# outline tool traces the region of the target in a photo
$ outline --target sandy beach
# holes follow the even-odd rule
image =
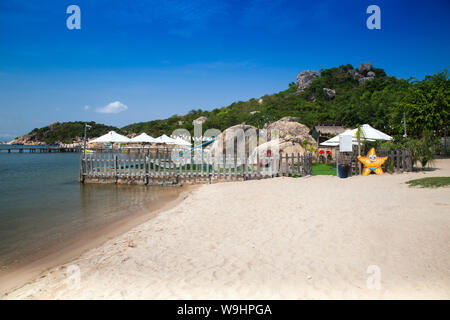
[[[332,176],[314,176],[302,178],[278,178],[255,181],[221,183],[201,186],[191,191],[189,196],[174,207],[141,224],[127,232],[85,252],[72,261],[46,271],[34,280],[1,298],[6,299],[279,299],[450,299],[450,188],[426,189],[409,187],[404,182],[415,178],[450,175],[450,160],[436,160],[434,171],[363,177],[358,176],[343,180]],[[366,271],[379,270],[380,288],[368,287],[367,279],[373,275]],[[80,283],[70,282],[69,270],[75,269],[80,271]]]

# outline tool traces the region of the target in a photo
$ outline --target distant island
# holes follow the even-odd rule
[[[91,127],[87,134],[88,138],[97,137],[111,130],[130,136],[143,132],[153,136],[168,134],[179,128],[185,128],[193,134],[194,121],[201,122],[204,130],[214,128],[221,130],[243,123],[259,128],[287,116],[299,118],[299,122],[311,128],[315,123],[331,122],[340,124],[346,127],[354,127],[360,124],[369,123],[374,127],[393,136],[401,136],[403,132],[403,116],[405,112],[408,129],[408,135],[417,136],[424,130],[431,130],[441,136],[447,134],[450,121],[449,104],[450,88],[447,70],[426,77],[421,81],[411,78],[407,80],[386,75],[383,69],[373,67],[371,62],[366,62],[355,68],[349,64],[333,68],[316,71],[307,70],[300,73],[295,82],[290,83],[286,90],[246,101],[235,102],[228,106],[207,111],[199,109],[190,111],[184,115],[174,115],[166,119],[135,123],[120,128],[88,121]],[[82,141],[85,122],[76,121],[62,123],[56,122],[42,128],[35,128],[29,133],[9,141],[8,144],[28,144],[32,145],[66,143],[77,143]]]

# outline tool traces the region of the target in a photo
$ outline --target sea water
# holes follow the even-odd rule
[[[88,230],[93,230],[97,228],[147,210],[151,210],[156,201],[169,200],[176,198],[176,194],[171,187],[154,187],[105,184],[81,184],[77,182],[79,175],[80,153],[8,153],[4,151],[0,153],[0,271],[33,255],[38,255],[53,244],[62,242]]]

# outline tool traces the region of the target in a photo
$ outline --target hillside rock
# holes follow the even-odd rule
[[[316,101],[316,97],[315,97],[314,93],[309,94],[306,98],[308,101],[314,101],[312,102]]]
[[[368,77],[375,77],[376,76],[375,72],[371,71],[370,70],[367,74]]]
[[[315,78],[319,77],[319,73],[315,71],[310,70],[306,70],[298,74],[296,83],[298,86],[298,91],[301,92],[307,89]]]
[[[193,124],[202,124],[207,121],[208,118],[206,116],[202,116],[198,118],[194,120],[193,119]]]
[[[6,144],[10,145],[15,144],[34,145],[45,145],[45,142],[41,141],[38,141],[36,135],[34,134],[25,134],[25,135],[17,137],[14,139],[6,143]]]
[[[356,71],[357,70],[352,69],[350,70],[349,70],[346,72],[355,78],[360,78],[363,76]]]
[[[359,69],[358,67],[360,73],[364,73],[370,71],[372,68],[372,63],[370,62],[365,62],[367,63],[362,63],[359,67]]]
[[[374,79],[374,77],[364,77],[359,79],[359,83],[360,85],[364,85],[367,81],[370,81]]]
[[[328,100],[331,100],[335,98],[336,94],[335,90],[327,88],[323,88],[324,91],[326,95]]]

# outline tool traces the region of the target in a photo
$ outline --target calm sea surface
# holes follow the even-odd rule
[[[77,181],[79,170],[80,153],[54,153],[50,154],[42,153],[8,153],[3,150],[0,154],[0,269],[5,269],[11,264],[23,261],[27,257],[38,254],[53,244],[69,239],[82,231],[91,230],[134,214],[150,209],[155,202],[175,198],[176,194],[172,188],[99,184],[92,184],[80,185]]]

